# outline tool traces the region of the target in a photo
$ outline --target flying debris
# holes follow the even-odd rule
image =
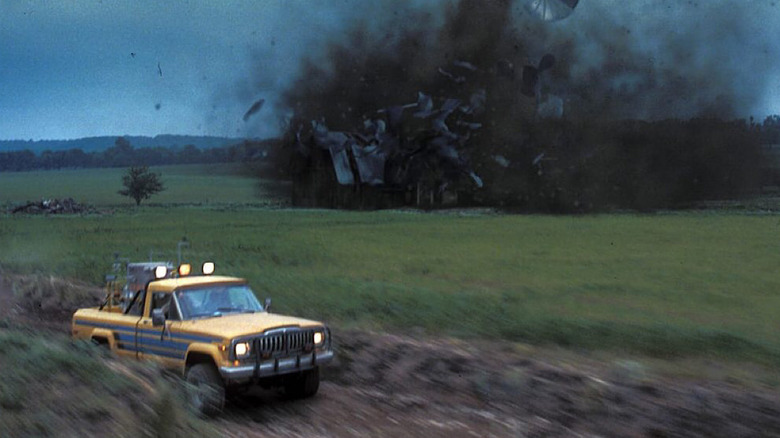
[[[163,75],[163,73],[161,69],[161,68],[159,61],[157,66],[159,75],[161,78]]]
[[[481,128],[483,124],[479,123],[470,123],[461,121],[457,121],[455,125],[465,127],[470,130],[477,130]]]
[[[562,117],[564,112],[564,102],[560,97],[552,95],[548,95],[544,101],[540,102],[537,108],[537,115],[541,118],[549,119],[550,118],[557,119]]]
[[[384,171],[387,155],[378,145],[370,145],[365,147],[361,147],[357,144],[353,143],[351,146],[353,155],[357,166],[358,174],[361,182],[374,186],[378,186],[385,183],[384,176]]]
[[[440,109],[441,118],[445,118],[458,108],[461,100],[457,99],[450,98],[445,100]]]
[[[523,67],[521,93],[529,97],[536,97],[539,90],[539,72],[537,68],[532,66],[527,65]]]
[[[433,108],[433,103],[431,97],[421,92],[418,92],[418,98],[417,107],[418,111],[414,113],[414,117],[421,118],[425,118],[431,115]]]
[[[540,73],[553,67],[556,61],[554,56],[551,54],[546,54],[541,59],[537,67],[527,65],[523,67],[522,83],[521,92],[528,97],[535,97],[539,98],[540,88],[541,88],[540,79]]]
[[[567,17],[571,14],[578,4],[579,0],[524,0],[526,10],[533,16],[544,21],[555,21],[563,19]]]
[[[369,119],[365,119],[363,123],[363,128],[364,132],[369,133],[371,137],[378,139],[381,135],[385,133],[387,128],[385,121],[380,119],[376,120]]]
[[[469,172],[469,175],[472,179],[478,188],[480,188],[484,187],[484,184],[482,179],[473,171]]]
[[[497,64],[497,71],[500,75],[512,80],[514,80],[515,76],[515,69],[514,64],[510,61],[506,59],[500,59]]]
[[[454,66],[466,69],[470,71],[476,71],[477,69],[478,68],[469,62],[465,61],[454,61],[453,64]]]
[[[484,89],[479,89],[471,95],[469,101],[469,105],[461,107],[461,111],[467,114],[479,114],[484,111],[487,97],[486,90]]]
[[[294,177],[293,197],[295,205],[357,206],[364,208],[372,206],[405,205],[411,203],[418,205],[443,205],[465,191],[484,187],[484,182],[472,167],[466,146],[473,132],[481,128],[481,124],[471,120],[470,116],[484,110],[487,91],[480,89],[472,94],[468,102],[455,98],[436,98],[418,91],[417,102],[378,110],[374,113],[364,115],[361,127],[353,131],[330,131],[323,120],[312,120],[309,140],[302,135],[302,125],[296,135],[296,153],[293,159]],[[404,109],[415,109],[405,113]]]
[[[537,67],[540,73],[541,72],[547,70],[551,68],[555,65],[556,59],[553,55],[548,53],[543,56],[539,63],[538,67]]]
[[[329,151],[331,155],[334,168],[337,178],[338,183],[342,185],[353,185],[355,182],[354,175],[351,169],[347,149],[343,148],[339,150],[335,147],[331,147]]]
[[[466,82],[466,78],[462,76],[456,76],[440,67],[439,66],[438,71],[439,73],[452,80],[456,83],[459,84]]]
[[[256,113],[263,107],[265,101],[264,99],[260,99],[254,103],[246,112],[243,117],[243,121],[246,122],[250,117]]]
[[[496,163],[505,168],[509,167],[511,163],[507,158],[502,155],[494,155],[492,157]]]
[[[320,149],[328,151],[331,158],[333,167],[338,183],[342,185],[354,185],[355,179],[350,164],[348,149],[351,145],[351,138],[343,132],[332,132],[328,130],[326,126],[313,120],[312,124],[314,128],[313,137],[314,142]]]
[[[391,129],[391,130],[395,131],[399,129],[402,121],[403,113],[404,109],[406,109],[406,106],[393,106],[383,111],[387,114],[388,123]],[[416,104],[413,105],[416,106]]]

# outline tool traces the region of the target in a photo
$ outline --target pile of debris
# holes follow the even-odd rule
[[[459,60],[435,70],[444,80],[444,87],[454,95],[438,97],[418,91],[417,101],[383,108],[362,115],[362,125],[347,131],[332,131],[326,125],[326,119],[312,120],[310,128],[299,123],[292,148],[291,171],[293,179],[292,205],[311,207],[344,208],[393,208],[403,206],[428,207],[465,204],[485,185],[480,175],[480,156],[486,152],[478,150],[472,140],[481,135],[484,123],[489,119],[485,76],[492,73],[467,61]],[[522,69],[520,92],[529,99],[526,106],[533,107],[538,119],[557,119],[563,117],[563,99],[542,91],[545,73],[556,64],[553,54],[545,54],[537,66],[527,65]],[[515,66],[506,59],[499,64],[499,73],[512,80],[515,75]],[[494,159],[502,168],[509,168],[513,162],[501,155],[494,155]],[[536,153],[532,165],[540,168],[545,154]]]
[[[23,214],[74,214],[87,213],[93,211],[91,207],[78,203],[72,198],[68,197],[63,199],[45,199],[38,202],[27,202],[26,204],[15,207],[10,210],[12,214],[22,213]]]
[[[373,114],[364,115],[363,126],[353,131],[330,131],[322,121],[315,120],[305,134],[303,125],[298,128],[293,161],[294,186],[293,203],[297,205],[341,208],[345,207],[372,208],[404,205],[441,204],[445,192],[454,188],[482,187],[483,183],[472,167],[467,145],[469,140],[483,125],[473,120],[484,112],[486,97],[485,89],[477,87],[470,93],[466,92],[462,98],[435,98],[422,92],[418,93],[417,102],[380,109]],[[466,82],[465,74],[476,72],[476,67],[466,62],[455,62],[452,73],[443,69],[438,72],[459,83]]]

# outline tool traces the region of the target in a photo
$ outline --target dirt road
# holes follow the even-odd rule
[[[250,394],[230,404],[224,417],[217,420],[235,436],[351,436],[424,437],[590,436],[713,437],[780,436],[780,395],[776,391],[747,389],[721,383],[655,379],[641,373],[636,363],[614,364],[583,363],[579,366],[562,366],[527,357],[508,343],[468,343],[452,340],[420,340],[390,335],[349,332],[340,334],[339,362],[330,367],[320,393],[313,399],[301,402],[291,402],[266,394]]]
[[[320,391],[314,398],[300,401],[285,400],[281,394],[265,391],[254,391],[231,399],[223,415],[210,421],[227,436],[240,437],[448,437],[560,437],[583,436],[646,437],[737,437],[780,436],[780,390],[769,388],[751,388],[722,382],[654,377],[640,362],[600,362],[588,356],[575,360],[560,361],[533,353],[533,349],[507,342],[470,341],[340,330],[334,329],[337,357],[333,364],[324,370]],[[15,304],[8,281],[0,277],[0,320],[9,319],[18,324],[52,318]],[[67,319],[50,322],[48,329],[67,331]]]

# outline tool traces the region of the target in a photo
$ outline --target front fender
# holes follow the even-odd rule
[[[191,343],[187,351],[183,367],[181,371],[183,374],[189,365],[200,362],[206,357],[210,358],[218,369],[227,362],[227,357],[223,345],[200,343]]]

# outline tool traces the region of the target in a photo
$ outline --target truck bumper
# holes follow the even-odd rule
[[[333,358],[333,350],[326,350],[324,351],[300,354],[293,356],[269,359],[256,363],[232,367],[227,366],[220,367],[220,374],[227,383],[244,383],[255,378],[269,377],[313,369],[317,366],[329,363]]]

